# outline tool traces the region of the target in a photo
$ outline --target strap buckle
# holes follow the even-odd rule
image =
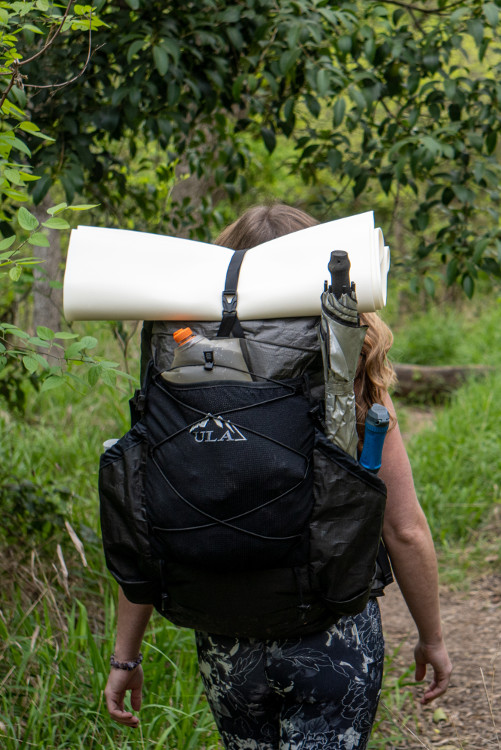
[[[237,308],[238,296],[236,291],[230,290],[225,290],[222,294],[222,315],[235,314]]]

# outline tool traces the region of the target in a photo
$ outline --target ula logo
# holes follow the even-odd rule
[[[247,441],[247,439],[235,425],[219,416],[215,416],[208,414],[204,420],[191,427],[190,432],[193,436],[196,443],[219,442],[234,442]]]

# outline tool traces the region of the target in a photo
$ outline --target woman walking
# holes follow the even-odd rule
[[[318,632],[298,637],[262,640],[201,632],[196,633],[200,672],[215,720],[227,750],[362,750],[366,747],[375,717],[382,678],[384,647],[377,595],[381,592],[375,589],[363,612],[343,617]],[[417,628],[417,641],[415,649],[416,679],[422,681],[430,667],[432,677],[423,692],[422,703],[428,703],[446,691],[452,670],[442,633],[439,608],[437,562],[429,529],[415,492],[411,470],[388,390],[393,381],[393,371],[385,358],[393,340],[389,330],[376,313],[361,314],[361,322],[368,326],[355,381],[357,424],[362,440],[365,417],[372,403],[384,403],[391,415],[391,425],[384,444],[382,464],[379,474],[388,489],[382,536],[398,583]],[[153,607],[129,602],[120,589],[116,643],[105,695],[110,716],[124,726],[138,727],[139,717],[124,707],[125,696],[130,690],[132,710],[140,710],[143,679],[140,651],[142,641]],[[302,211],[280,204],[250,208],[242,217],[222,232],[216,243],[240,251],[318,223]],[[145,325],[143,342],[150,357],[149,326]]]

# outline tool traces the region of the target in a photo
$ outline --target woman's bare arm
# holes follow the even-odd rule
[[[116,660],[122,662],[131,661],[137,658],[141,649],[142,640],[153,609],[152,605],[139,605],[128,602],[121,589],[119,589],[117,624],[117,630],[114,655]],[[127,726],[134,727],[139,726],[139,718],[131,712],[125,709],[124,702],[127,691],[131,691],[131,705],[134,711],[139,711],[142,700],[143,671],[140,665],[131,671],[111,668],[105,690],[107,707],[111,717],[116,721]]]
[[[398,584],[418,630],[418,642],[415,649],[416,680],[424,680],[428,663],[432,667],[434,675],[431,684],[426,688],[422,701],[427,703],[444,693],[449,684],[452,667],[443,638],[440,614],[437,563],[433,542],[427,522],[416,495],[410,464],[399,429],[398,425],[386,435],[382,466],[379,474],[386,484],[388,493],[383,532],[384,539]],[[386,406],[394,411],[389,397]]]

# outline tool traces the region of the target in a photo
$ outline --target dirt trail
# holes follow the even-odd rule
[[[472,584],[468,593],[458,593],[445,589],[441,592],[442,616],[449,652],[454,665],[454,671],[450,689],[446,695],[424,708],[416,701],[417,726],[412,719],[408,726],[415,736],[405,732],[407,738],[404,744],[388,745],[385,750],[420,750],[424,747],[445,750],[501,750],[501,576],[487,576]],[[395,662],[403,673],[412,662],[415,639],[414,626],[397,586],[392,584],[381,602],[387,653],[391,654],[400,647]],[[409,712],[404,705],[397,722],[400,726]],[[419,687],[411,687],[411,691],[418,699],[423,693]],[[381,715],[387,714],[383,707]]]

